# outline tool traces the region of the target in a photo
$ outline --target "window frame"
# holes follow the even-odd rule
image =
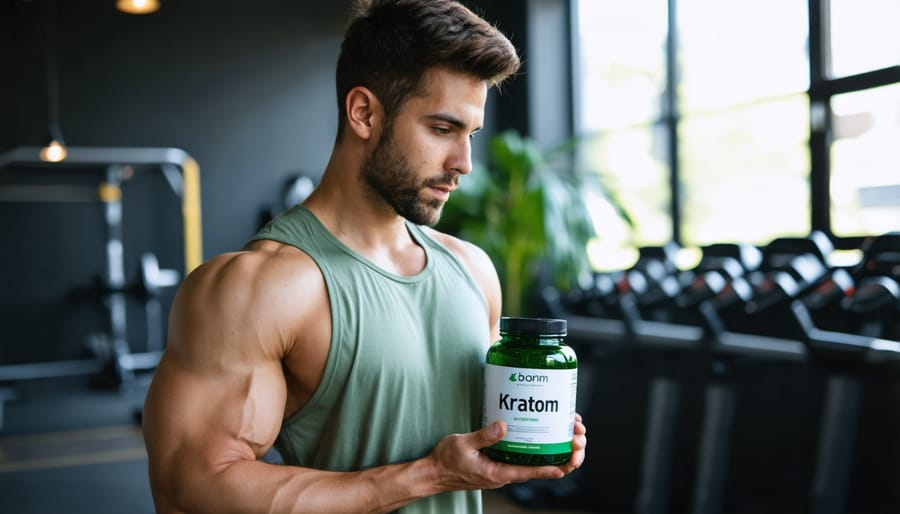
[[[808,0],[809,84],[806,94],[809,102],[810,206],[810,231],[819,230],[829,235],[837,249],[858,249],[868,235],[847,237],[835,235],[831,227],[830,158],[831,145],[834,140],[834,130],[830,105],[832,96],[893,84],[900,83],[900,64],[847,76],[831,77],[830,0]],[[669,169],[671,232],[673,241],[682,245],[682,225],[684,214],[681,203],[682,191],[680,160],[680,142],[678,127],[682,117],[676,92],[678,85],[677,67],[678,39],[678,0],[666,0],[668,12],[665,58],[666,81],[660,117],[650,123],[663,125],[668,134],[666,158]],[[581,50],[577,32],[578,8],[576,0],[569,0],[571,44],[571,61],[570,68],[573,72],[571,98],[573,126],[583,117],[580,110],[582,105],[579,72]]]

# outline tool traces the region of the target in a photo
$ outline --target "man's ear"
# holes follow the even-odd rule
[[[360,139],[369,140],[381,130],[381,123],[383,119],[383,109],[379,100],[369,89],[362,86],[357,86],[350,90],[345,99],[348,127],[355,132]]]

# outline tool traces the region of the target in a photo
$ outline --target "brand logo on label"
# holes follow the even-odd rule
[[[508,380],[511,382],[539,383],[546,383],[549,381],[549,377],[546,375],[527,375],[520,372],[514,372],[510,374]]]

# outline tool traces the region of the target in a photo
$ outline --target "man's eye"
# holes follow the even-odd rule
[[[436,133],[440,135],[445,135],[450,133],[449,129],[445,127],[434,127],[435,134]]]

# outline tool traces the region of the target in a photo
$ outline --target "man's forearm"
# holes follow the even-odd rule
[[[244,460],[227,464],[217,471],[193,473],[172,484],[170,491],[155,491],[157,507],[161,514],[178,512],[301,513],[327,514],[332,513],[384,513],[392,511],[415,500],[441,492],[434,478],[434,464],[429,457],[409,462],[382,466],[354,472],[333,472]]]
[[[578,468],[583,460],[586,442],[585,429],[576,413],[572,460],[563,466],[528,466],[505,464],[493,461],[481,453],[480,449],[500,441],[506,434],[506,425],[499,421],[470,434],[452,434],[442,439],[428,456],[409,462],[382,466],[354,472],[334,472],[282,465],[274,465],[251,459],[251,453],[227,462],[211,463],[208,455],[170,457],[163,466],[151,459],[151,478],[157,509],[161,514],[220,512],[253,513],[386,513],[419,499],[446,491],[492,489],[516,482],[538,479],[557,479]]]

